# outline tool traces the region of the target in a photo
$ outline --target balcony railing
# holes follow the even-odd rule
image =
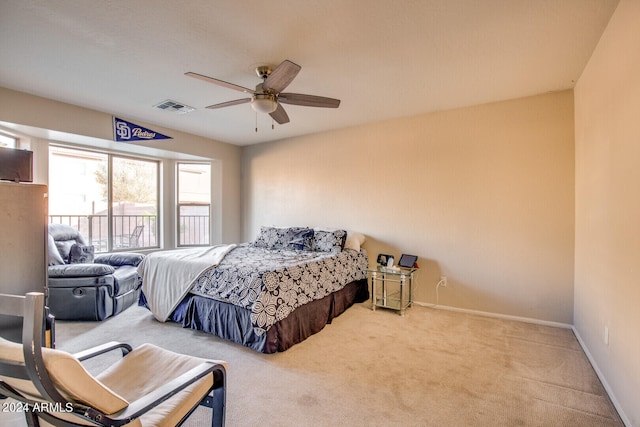
[[[203,203],[191,202],[189,203],[182,203],[178,204],[178,246],[194,246],[209,245],[210,229],[210,203]]]
[[[181,215],[179,219],[180,222],[179,227],[179,246],[190,246],[209,245],[209,215]]]
[[[158,247],[157,228],[157,217],[153,215],[113,215],[113,222],[111,248],[109,246],[108,215],[49,215],[49,222],[65,224],[71,226],[79,231],[89,244],[94,246],[96,252],[107,252],[111,250],[127,250]],[[209,245],[209,215],[181,215],[178,240],[180,246],[194,246]]]
[[[49,222],[69,225],[78,230],[90,245],[94,246],[96,252],[106,252],[111,250],[134,249],[158,247],[157,234],[157,215],[113,215],[113,222],[111,248],[109,246],[108,215],[49,215]]]

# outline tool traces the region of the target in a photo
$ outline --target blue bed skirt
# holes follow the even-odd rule
[[[204,297],[190,294],[181,302],[171,315],[170,320],[188,328],[203,331],[234,342],[263,353],[273,353],[287,349],[321,330],[335,318],[355,303],[360,303],[369,300],[368,280],[362,279],[350,283],[340,290],[319,300],[313,301],[297,308],[290,315],[274,324],[265,333],[257,334],[251,321],[249,310],[238,306]],[[143,293],[141,293],[139,305],[146,306],[146,301]]]

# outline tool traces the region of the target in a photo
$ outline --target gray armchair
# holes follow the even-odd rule
[[[102,320],[119,313],[136,302],[140,293],[140,279],[137,273],[137,266],[145,256],[137,253],[114,253],[94,256],[93,249],[75,228],[61,224],[49,224],[49,237],[48,251],[49,255],[48,282],[49,293],[48,306],[57,320]]]

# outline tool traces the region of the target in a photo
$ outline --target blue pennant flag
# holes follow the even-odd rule
[[[114,140],[118,142],[126,142],[146,140],[152,140],[171,139],[173,138],[149,129],[113,116],[114,136]]]

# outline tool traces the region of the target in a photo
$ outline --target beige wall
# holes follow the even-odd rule
[[[15,91],[0,87],[0,125],[4,124],[5,129],[14,129],[31,136],[31,148],[34,152],[35,178],[39,183],[46,184],[47,175],[48,145],[49,140],[78,143],[85,145],[163,157],[164,180],[169,184],[163,198],[164,218],[171,220],[175,215],[174,191],[172,184],[175,180],[173,169],[176,159],[209,159],[213,161],[213,229],[215,242],[237,242],[241,235],[241,215],[240,182],[241,149],[236,146],[138,121],[131,120],[142,126],[148,127],[174,138],[164,140],[139,142],[127,144],[113,142],[112,115]],[[173,247],[174,223],[165,220],[164,227],[167,247]]]
[[[640,426],[640,239],[640,24],[640,2],[636,0],[622,0],[619,5],[575,89],[576,139],[576,197],[575,328],[630,425]],[[605,326],[609,331],[609,345],[605,343]]]
[[[243,157],[243,195],[245,203],[245,240],[253,239],[261,225],[319,225],[357,230],[366,234],[371,264],[379,252],[399,255],[404,252],[419,255],[421,270],[415,300],[426,303],[436,303],[435,286],[441,274],[449,277],[449,287],[438,290],[441,305],[570,324],[573,318],[574,158],[573,98],[571,90],[522,99],[406,118],[244,148]]]

